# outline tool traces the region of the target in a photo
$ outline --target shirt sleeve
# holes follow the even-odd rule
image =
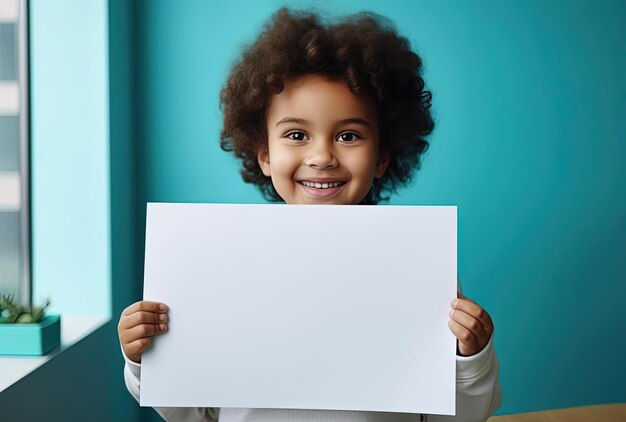
[[[196,408],[174,407],[154,407],[155,411],[166,421],[171,422],[186,421],[193,422],[198,421],[217,422],[219,414],[219,409],[213,408]],[[128,390],[138,403],[140,395],[140,387],[141,365],[130,360],[122,351],[125,362],[124,371],[124,377],[126,386]]]
[[[502,399],[502,393],[499,381],[499,365],[493,343],[494,332],[492,334],[490,340],[480,353],[467,357],[461,356],[456,356],[456,416],[432,415],[427,415],[427,422],[463,422],[486,421],[500,406]],[[460,281],[457,277],[457,290],[462,293]]]
[[[493,344],[493,333],[487,345],[478,353],[472,356],[465,357],[461,356],[456,356],[456,416],[428,415],[427,422],[463,422],[486,421],[497,410],[501,403],[502,397],[501,387],[498,379],[499,373],[498,361]]]

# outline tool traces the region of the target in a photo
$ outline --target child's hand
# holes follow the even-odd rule
[[[457,299],[453,300],[451,304],[453,309],[450,313],[450,320],[448,324],[451,330],[458,340],[457,350],[457,354],[461,356],[471,356],[481,351],[488,342],[494,329],[492,320],[488,313],[478,304],[472,300],[464,296],[459,291]]]
[[[131,360],[136,363],[140,363],[143,351],[150,345],[152,336],[163,333],[167,330],[167,306],[161,303],[145,301],[138,301],[124,310],[121,315],[118,326],[118,334],[121,345],[125,355]]]

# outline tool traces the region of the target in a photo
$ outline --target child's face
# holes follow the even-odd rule
[[[280,196],[289,204],[358,204],[368,194],[374,179],[382,177],[388,165],[388,154],[379,154],[379,131],[376,104],[369,97],[353,94],[343,80],[332,80],[316,75],[306,75],[296,80],[286,82],[284,90],[271,98],[266,120],[268,139],[268,148],[258,152],[258,161],[264,174],[272,179],[273,185]]]

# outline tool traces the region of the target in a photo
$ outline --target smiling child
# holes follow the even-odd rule
[[[221,135],[221,147],[241,159],[243,180],[258,186],[267,200],[298,204],[376,204],[407,183],[420,165],[420,158],[429,146],[424,138],[432,132],[434,125],[430,112],[431,93],[424,89],[421,58],[410,49],[408,41],[397,34],[392,24],[382,17],[371,13],[356,14],[330,25],[323,25],[315,14],[293,12],[283,8],[276,13],[255,42],[243,54],[232,70],[220,97],[225,122]],[[497,360],[493,346],[493,324],[489,315],[480,305],[459,293],[459,298],[452,299],[449,326],[457,340],[457,381],[456,416],[299,409],[156,408],[166,420],[175,421],[376,421],[485,421],[499,406],[501,399]],[[139,399],[141,354],[151,343],[152,337],[167,331],[167,305],[141,300],[125,309],[120,317],[118,332],[126,363],[124,374],[128,389],[135,398]]]
[[[272,185],[282,200],[289,204],[359,204],[371,190],[373,179],[382,177],[389,163],[388,154],[379,154],[378,121],[376,105],[372,99],[364,95],[354,95],[342,80],[312,74],[286,81],[283,91],[272,97],[267,114],[267,124],[268,146],[258,151],[258,162],[264,175],[271,178]]]

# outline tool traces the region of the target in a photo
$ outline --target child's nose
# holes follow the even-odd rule
[[[330,168],[337,167],[338,161],[334,152],[334,141],[318,140],[311,143],[311,147],[307,157],[306,164],[311,167],[318,169]]]

